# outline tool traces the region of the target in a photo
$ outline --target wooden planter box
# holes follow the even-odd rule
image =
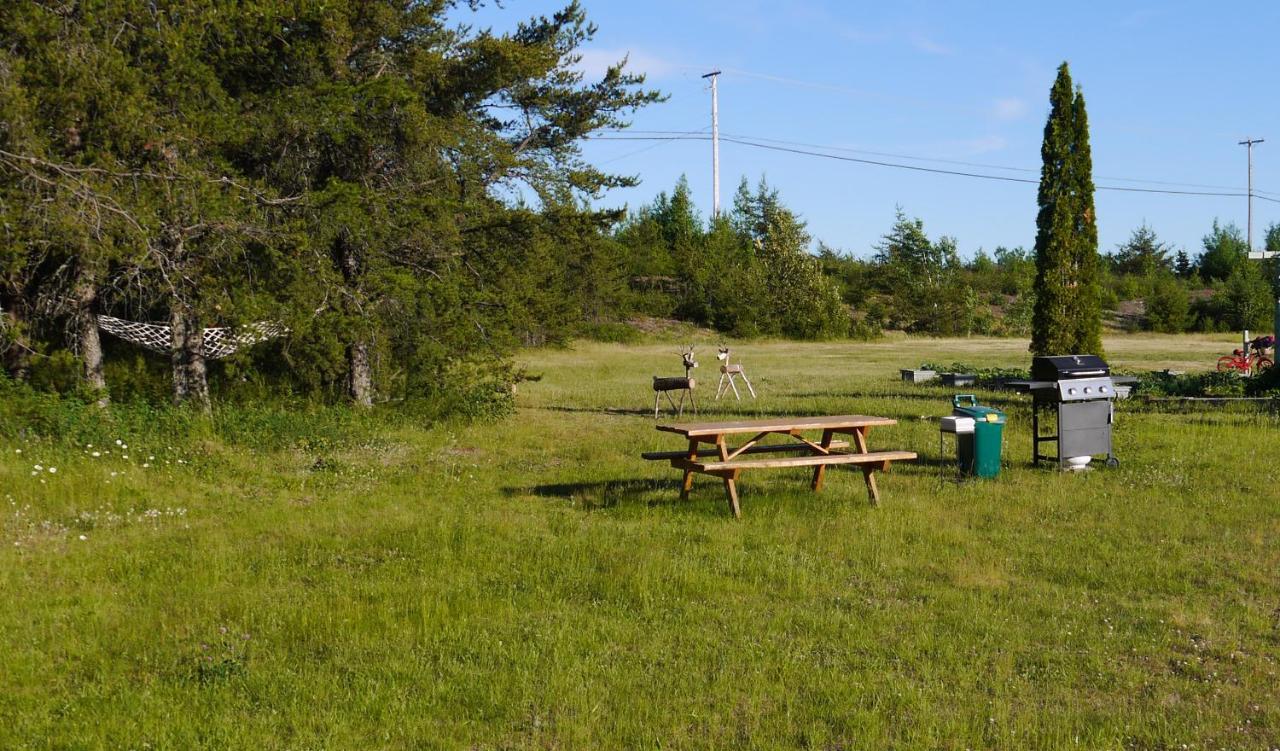
[[[910,383],[924,383],[936,379],[938,373],[932,370],[914,369],[900,369],[902,381]]]
[[[967,386],[976,384],[976,375],[971,374],[949,373],[941,373],[942,385],[955,387],[958,386]]]

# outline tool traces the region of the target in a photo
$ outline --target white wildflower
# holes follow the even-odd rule
[[[115,441],[115,445],[120,446],[122,445],[122,440],[120,439],[116,439]]]
[[[84,541],[88,539],[86,535],[83,534],[79,535],[79,540]]]
[[[43,470],[43,466],[39,464],[35,464],[33,467],[34,470],[38,472]]]
[[[126,454],[127,455],[123,455],[122,458],[124,460],[128,460],[129,458],[130,457]]]
[[[48,473],[53,474],[57,472],[57,468],[52,466],[48,468]]]
[[[96,458],[101,456],[101,452],[97,451],[93,451],[95,452],[92,452],[91,456]]]

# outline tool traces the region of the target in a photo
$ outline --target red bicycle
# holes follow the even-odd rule
[[[1236,372],[1246,375],[1255,375],[1269,370],[1274,364],[1273,360],[1264,354],[1267,348],[1273,345],[1275,340],[1269,336],[1256,338],[1248,343],[1247,350],[1235,349],[1232,354],[1220,357],[1217,362],[1217,371],[1222,372]]]

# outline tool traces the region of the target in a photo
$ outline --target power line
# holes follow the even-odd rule
[[[739,134],[726,134],[724,136],[750,140],[763,143],[771,143],[806,148],[811,148],[889,158],[943,164],[1035,174],[1039,173],[1040,169],[938,158],[923,157],[897,153],[874,151],[835,146],[792,141]],[[1095,179],[1189,188],[1201,188],[1215,190],[1238,191],[1239,187],[1211,184],[1191,183],[1098,175]],[[693,134],[692,131],[622,129],[616,129],[608,132],[642,134],[674,135]],[[1252,195],[1259,197],[1270,196],[1270,192],[1254,190]]]
[[[730,137],[722,135],[720,140],[749,147],[855,163],[929,173],[1026,184],[1039,184],[1039,179],[1015,177],[903,164],[821,152]],[[1104,185],[1095,185],[1095,189],[1122,192],[1176,195],[1224,197],[1246,197],[1248,193],[1242,192],[1177,190]],[[600,136],[592,140],[656,140],[660,141],[683,140],[710,140],[705,136],[672,135],[668,136]],[[1280,200],[1268,198],[1254,193],[1256,197],[1280,203]]]
[[[657,142],[639,149],[615,156],[596,163],[601,166],[622,160],[660,147],[666,145],[666,142]],[[708,130],[709,126],[697,131],[692,131],[686,132],[690,135],[696,135],[704,133]]]

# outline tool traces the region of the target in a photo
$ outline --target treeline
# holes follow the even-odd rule
[[[954,238],[929,239],[922,222],[901,212],[867,260],[837,251],[819,241],[815,250],[802,220],[782,202],[779,192],[762,179],[753,190],[744,178],[726,215],[704,221],[694,208],[686,181],[682,178],[669,195],[663,192],[651,204],[629,214],[612,236],[621,254],[629,287],[619,298],[627,311],[683,320],[738,336],[772,335],[807,339],[874,336],[886,328],[941,335],[974,334],[1024,335],[1030,328],[1029,296],[1035,272],[1034,261],[1026,251],[998,249],[994,260],[982,254],[976,264],[961,262]]]
[[[1270,331],[1273,326],[1274,302],[1278,293],[1275,261],[1249,260],[1247,239],[1235,224],[1221,224],[1215,220],[1210,231],[1203,237],[1201,251],[1193,257],[1184,249],[1175,249],[1160,240],[1151,228],[1144,226],[1134,230],[1129,240],[1107,256],[1104,303],[1111,311],[1119,308],[1121,301],[1141,300],[1142,310],[1118,319],[1121,326],[1170,333],[1189,331]],[[1271,224],[1265,234],[1265,250],[1280,253],[1280,224]]]
[[[677,318],[739,336],[774,335],[804,338],[875,335],[886,329],[941,336],[972,335],[1029,336],[1034,308],[1035,256],[1024,248],[978,249],[969,259],[961,259],[954,237],[929,238],[922,221],[900,210],[877,244],[860,254],[839,251],[819,241],[812,249],[802,221],[782,203],[779,193],[762,180],[753,191],[744,179],[727,216],[703,222],[694,208],[683,178],[671,191],[629,215],[614,233],[629,283],[629,291],[618,295],[619,311]],[[1144,225],[1134,230],[1128,240],[1100,259],[1101,306],[1117,328],[1178,333],[1186,331],[1269,330],[1272,320],[1275,275],[1271,263],[1248,260],[1246,240],[1237,226],[1214,222],[1195,256],[1161,241],[1153,229]],[[1280,223],[1266,230],[1266,249],[1280,252]],[[779,267],[779,258],[788,259],[786,271]]]
[[[595,31],[576,1],[549,17],[534,17],[503,33],[466,25],[470,3],[450,0],[257,3],[149,2],[52,3],[29,1],[0,4],[0,354],[4,376],[55,389],[83,389],[99,400],[171,386],[174,400],[208,407],[209,392],[316,396],[359,403],[437,394],[458,402],[502,393],[511,374],[503,355],[513,346],[566,338],[586,320],[614,315],[608,287],[620,276],[608,235],[620,215],[586,209],[586,199],[635,181],[600,171],[581,159],[579,144],[593,130],[625,126],[628,113],[662,98],[618,63],[595,81],[578,72],[578,51]],[[288,334],[215,362],[205,348],[209,326],[245,333],[255,321],[279,325]],[[98,315],[167,325],[160,357],[99,333]]]

